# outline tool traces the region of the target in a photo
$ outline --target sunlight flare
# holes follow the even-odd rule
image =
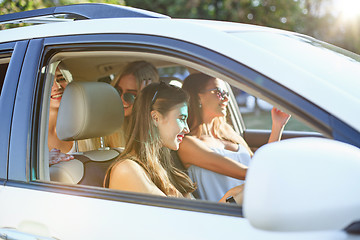
[[[360,16],[360,1],[358,0],[336,0],[335,2],[334,0],[334,5],[335,11],[339,12],[340,16],[345,20],[354,20]]]

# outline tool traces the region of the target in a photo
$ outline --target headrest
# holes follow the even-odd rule
[[[109,84],[102,82],[71,82],[66,87],[61,101],[58,113],[56,129],[59,139],[64,140],[80,140],[97,137],[101,137],[109,135],[122,126],[124,118],[124,112],[121,98],[117,91]]]

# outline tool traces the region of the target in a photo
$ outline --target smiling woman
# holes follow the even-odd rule
[[[56,130],[57,118],[61,100],[65,89],[69,82],[64,76],[61,71],[60,67],[57,67],[54,78],[53,83],[51,90],[49,119],[48,138],[48,147],[50,151],[49,156],[49,165],[55,164],[61,161],[67,161],[73,159],[74,157],[65,153],[70,153],[74,151],[74,145],[72,141],[63,141],[59,139]]]
[[[183,137],[189,130],[186,122],[187,118],[187,106],[188,96],[182,89],[162,83],[152,83],[143,89],[134,104],[133,111],[129,126],[130,132],[128,141],[122,154],[108,170],[105,182],[105,186],[113,189],[177,197],[190,197],[190,193],[196,188],[188,176],[173,166],[170,154],[170,150],[178,150],[181,141]]]

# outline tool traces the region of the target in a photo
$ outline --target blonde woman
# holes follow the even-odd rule
[[[229,189],[244,183],[248,165],[253,154],[244,139],[234,131],[232,127],[226,122],[226,109],[228,102],[228,92],[223,89],[224,84],[221,80],[202,73],[189,75],[185,80],[182,88],[190,94],[189,116],[188,123],[190,127],[190,134],[186,136],[178,151],[178,156],[192,179],[198,186],[198,194],[201,199],[215,201],[219,200]],[[272,112],[273,127],[269,142],[277,141],[281,138],[282,131],[290,116],[274,108]]]
[[[159,82],[159,76],[157,70],[151,63],[144,61],[136,61],[130,63],[126,65],[124,69],[115,79],[111,84],[116,88],[121,96],[124,108],[124,114],[125,118],[122,127],[116,132],[111,135],[104,138],[104,145],[107,147],[116,148],[125,146],[125,141],[128,127],[129,119],[132,113],[133,104],[135,99],[140,91],[142,89],[147,85],[152,82]],[[80,149],[84,149],[91,150],[100,148],[100,139],[92,139],[90,140],[85,140],[81,145]]]

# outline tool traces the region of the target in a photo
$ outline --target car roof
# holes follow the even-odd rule
[[[193,43],[219,53],[237,61],[257,71],[305,98],[347,123],[360,132],[360,119],[355,117],[352,111],[359,112],[360,100],[357,93],[360,89],[359,81],[352,80],[353,88],[344,88],[336,83],[330,83],[315,71],[309,71],[295,64],[290,60],[278,55],[264,46],[260,47],[247,37],[248,33],[260,35],[255,40],[262,39],[275,34],[283,36],[310,38],[302,35],[281,30],[258,26],[220,21],[187,19],[126,17],[124,18],[110,18],[37,25],[0,31],[0,38],[2,42],[8,42],[20,40],[47,37],[107,33],[117,33],[140,34],[165,37]],[[354,68],[353,74],[354,78],[360,79],[360,68]],[[349,104],[356,108],[351,111],[347,108]],[[359,66],[360,60],[356,60]]]

